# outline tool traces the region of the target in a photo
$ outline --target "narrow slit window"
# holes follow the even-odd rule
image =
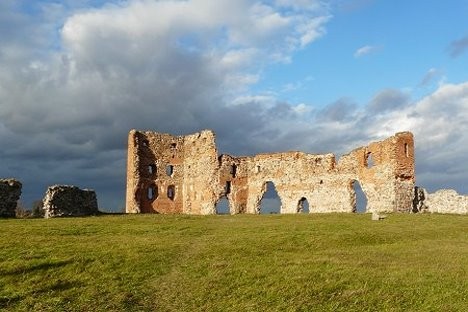
[[[231,192],[231,181],[226,181],[225,191],[227,195],[228,194]]]
[[[157,170],[156,166],[155,164],[152,164],[148,165],[148,173],[151,175],[155,175]]]
[[[374,161],[372,155],[371,151],[370,153],[369,151],[366,156],[366,164],[367,168],[370,168],[374,166]]]
[[[235,178],[237,173],[237,167],[234,163],[231,167],[230,174],[231,174],[233,178]]]
[[[169,185],[171,186],[168,186],[167,192],[167,196],[170,200],[174,200],[175,196],[175,186],[173,185]]]
[[[166,168],[166,173],[168,176],[172,176],[174,172],[174,166],[172,165],[167,165]]]
[[[147,192],[147,199],[151,201],[155,200],[158,196],[158,190],[156,185],[152,185],[148,187]]]
[[[407,143],[404,144],[404,148],[405,156],[408,157],[409,157],[409,147]]]

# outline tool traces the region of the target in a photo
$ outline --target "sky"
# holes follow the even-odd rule
[[[215,130],[219,152],[237,155],[250,155],[262,152],[297,150],[312,153],[335,153],[337,157],[369,142],[383,139],[400,131],[412,131],[415,137],[416,159],[416,183],[432,192],[441,188],[451,188],[468,195],[468,0],[392,0],[235,0],[130,0],[103,1],[1,0],[0,6],[0,177],[15,177],[23,183],[22,201],[27,205],[43,197],[48,185],[71,184],[96,190],[100,209],[119,212],[125,205],[126,161],[127,136],[130,129],[142,129],[181,135],[208,129]]]

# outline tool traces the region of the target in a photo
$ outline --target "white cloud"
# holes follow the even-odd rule
[[[381,49],[378,46],[366,45],[362,47],[361,47],[355,51],[354,56],[356,58],[358,58],[375,52],[379,49]]]
[[[443,187],[457,188],[461,193],[468,193],[467,182],[460,177],[468,177],[468,167],[459,165],[466,163],[466,156],[468,152],[468,82],[458,84],[446,84],[439,87],[436,91],[417,102],[383,115],[375,119],[369,127],[369,131],[375,131],[381,138],[402,130],[410,130],[415,134],[418,183],[433,189]],[[444,181],[438,180],[441,174],[454,167],[458,168],[460,174]]]
[[[323,4],[321,1],[315,0],[275,0],[276,4],[279,6],[292,8],[298,10],[317,10],[322,8]]]

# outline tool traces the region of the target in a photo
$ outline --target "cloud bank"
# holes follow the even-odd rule
[[[311,44],[326,33],[326,26],[331,17],[326,6],[319,1],[229,1],[225,0],[151,1],[140,0],[109,3],[101,7],[89,8],[46,4],[37,7],[43,12],[34,18],[10,1],[0,3],[0,28],[3,34],[0,55],[0,139],[2,143],[0,175],[17,177],[24,182],[24,201],[41,198],[48,185],[58,183],[72,184],[96,189],[100,205],[107,209],[120,210],[124,205],[127,132],[133,128],[183,134],[210,127],[217,133],[219,151],[238,155],[285,150],[300,150],[317,153],[329,152],[344,153],[371,140],[381,139],[398,131],[414,130],[417,142],[418,182],[433,188],[446,185],[468,193],[464,179],[468,171],[462,160],[468,152],[467,135],[468,83],[442,85],[432,94],[419,101],[413,101],[408,94],[394,89],[381,90],[369,103],[354,103],[352,99],[342,98],[319,109],[305,104],[283,102],[271,95],[253,94],[248,89],[261,78],[261,70],[272,64],[290,62],[295,52]]]

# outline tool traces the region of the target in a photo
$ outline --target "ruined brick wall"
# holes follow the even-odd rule
[[[218,156],[213,132],[207,130],[187,136],[174,136],[147,131],[138,131],[132,130],[129,135],[127,190],[127,212],[187,213],[192,214],[216,214],[215,204],[223,197],[228,198],[230,213],[259,213],[260,203],[265,193],[267,181],[275,184],[281,203],[281,213],[296,213],[300,211],[302,201],[308,199],[310,212],[352,212],[356,210],[356,196],[353,186],[353,181],[359,181],[368,200],[367,211],[372,212],[412,211],[414,180],[414,146],[412,133],[407,132],[399,133],[385,140],[359,148],[344,156],[337,162],[333,154],[316,155],[299,152],[289,152],[257,155],[250,157],[235,157],[228,155]],[[169,199],[167,195],[169,185],[175,186],[175,198]],[[175,170],[170,176],[163,169],[169,165]],[[148,193],[157,194],[150,199]],[[153,186],[157,191],[150,191]]]
[[[423,201],[424,208],[421,212],[426,212],[448,214],[468,214],[468,196],[460,195],[454,190],[449,189],[445,189],[439,190],[434,193],[429,193],[423,189],[424,194]]]
[[[355,149],[349,154],[342,157],[339,162],[338,168],[340,173],[354,173],[356,181],[359,181],[368,200],[367,207],[368,212],[409,212],[412,208],[413,193],[415,180],[414,163],[414,146],[413,135],[409,132],[403,132],[379,142],[372,142],[368,146]]]
[[[183,137],[172,136],[168,134],[164,134],[147,131],[138,131],[132,130],[129,135],[128,161],[127,162],[127,198],[126,211],[129,213],[149,213],[153,212],[168,213],[183,213],[183,196],[182,196],[184,173],[184,144]]]
[[[248,166],[248,196],[246,213],[259,213],[260,202],[266,190],[266,183],[271,182],[275,185],[281,204],[280,213],[299,213],[300,201],[306,198],[309,203],[310,212],[351,212],[353,208],[350,204],[350,189],[347,181],[351,180],[351,176],[338,174],[335,168],[335,158],[334,154],[317,155],[298,152],[285,152],[287,153],[265,154],[257,155],[249,159]]]
[[[43,207],[45,214],[45,218],[75,216],[84,216],[95,215],[99,213],[96,194],[95,191],[86,189],[81,189],[75,186],[61,185],[55,185],[49,187],[47,190],[43,200]]]
[[[218,153],[215,144],[215,137],[213,131],[205,131],[184,137],[184,149],[185,153],[184,162],[184,177],[183,190],[182,194],[184,198],[183,208],[183,212],[189,214],[212,214],[216,213],[214,204],[219,196],[220,191],[218,171]]]
[[[18,181],[14,179],[0,179],[0,217],[4,217],[8,218],[11,217],[15,217],[16,211],[17,203],[20,197],[22,188],[22,184]]]
[[[218,157],[219,167],[219,183],[220,187],[216,204],[223,196],[228,199],[230,213],[233,214],[243,213],[247,212],[247,200],[249,192],[248,182],[250,157],[235,157],[228,155],[222,155]]]

